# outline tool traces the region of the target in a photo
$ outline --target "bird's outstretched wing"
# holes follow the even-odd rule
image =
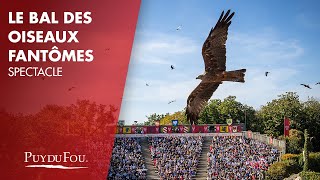
[[[187,105],[186,112],[187,118],[191,123],[193,122],[196,124],[202,109],[206,106],[208,100],[209,100],[220,84],[221,83],[213,83],[201,82],[192,92],[189,96],[187,101]]]
[[[226,46],[225,46],[227,38],[228,32],[228,27],[230,26],[232,17],[234,16],[234,12],[230,14],[230,10],[228,10],[225,15],[223,11],[219,19],[214,28],[212,28],[206,40],[203,45],[202,50],[202,55],[204,60],[205,66],[205,70],[206,72],[213,71],[219,72],[227,70],[226,69]]]
[[[307,88],[312,89],[308,84],[299,84]]]

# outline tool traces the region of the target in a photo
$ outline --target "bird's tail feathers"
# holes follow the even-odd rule
[[[227,71],[225,72],[225,76],[223,77],[223,81],[228,81],[239,82],[243,83],[246,81],[244,80],[246,69],[241,69],[239,70],[231,71]]]

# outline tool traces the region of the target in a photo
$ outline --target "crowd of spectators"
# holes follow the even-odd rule
[[[279,154],[278,150],[268,145],[251,139],[247,139],[243,137],[225,136],[220,136],[216,137],[213,137],[212,142],[210,146],[210,150],[207,154],[208,160],[208,179],[224,179],[228,180],[257,179],[261,179],[263,175],[263,172],[267,170],[271,163],[277,160]]]
[[[141,150],[141,146],[139,143],[139,139],[137,138],[116,138],[114,142],[113,152],[112,153],[111,162],[109,170],[108,179],[113,180],[145,180],[146,178],[146,170]]]
[[[198,159],[201,153],[202,149],[202,144],[203,140],[201,136],[195,137],[176,137],[170,136],[168,137],[155,137],[149,138],[151,155],[152,159],[157,170],[158,175],[162,179],[170,179],[175,180],[186,179],[190,179],[196,175],[196,170],[198,163]]]
[[[263,178],[263,173],[279,156],[279,151],[271,146],[255,140],[234,136],[217,136],[212,138],[212,142],[207,156],[208,167],[207,172],[207,179],[239,180],[248,179],[254,180]],[[203,138],[200,136],[168,136],[164,137],[148,137],[149,147],[153,164],[160,179],[164,180],[168,179],[177,180],[194,179],[196,175],[199,157],[202,151]],[[142,155],[140,141],[143,139],[137,138],[115,138],[110,167],[108,175],[108,179],[117,180],[147,180],[146,169]]]

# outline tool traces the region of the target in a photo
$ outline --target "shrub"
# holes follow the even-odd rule
[[[286,151],[289,153],[297,154],[302,152],[303,147],[304,143],[304,136],[303,132],[295,129],[291,129],[289,132],[289,137],[286,137]]]
[[[317,153],[310,153],[309,156],[309,170],[311,171],[320,172],[320,152],[315,152]],[[299,164],[302,165],[303,165],[303,157],[302,153],[299,157]]]
[[[320,173],[307,171],[308,172],[301,171],[303,172],[299,173],[299,175],[302,179],[303,180],[319,180],[320,178]]]
[[[291,159],[296,161],[297,163],[299,159],[299,154],[285,154],[283,155],[282,155],[280,159],[282,160],[280,161],[290,160]]]
[[[309,156],[309,167],[310,171],[320,172],[320,152],[315,152],[317,153],[310,153]],[[299,164],[303,164],[303,155],[301,154],[299,158]]]
[[[270,179],[282,179],[288,177],[292,174],[296,174],[300,172],[303,169],[299,166],[298,161],[292,159],[288,159],[290,160],[280,161],[275,163],[270,166],[267,172],[267,177],[268,175]]]
[[[311,171],[320,172],[320,152],[316,152],[318,153],[310,153],[309,156],[309,168]]]

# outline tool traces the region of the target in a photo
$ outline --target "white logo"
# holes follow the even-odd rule
[[[64,152],[61,154],[49,154],[45,155],[39,154],[32,154],[32,152],[24,152],[25,157],[24,160],[25,163],[41,163],[41,165],[37,164],[26,165],[25,167],[36,168],[47,168],[66,169],[76,169],[89,168],[87,167],[69,167],[61,165],[54,165],[48,163],[51,163],[65,163],[69,162],[74,163],[84,163],[89,161],[86,159],[86,155],[78,155],[72,154],[69,152]],[[45,164],[43,163],[47,163],[49,164]]]

